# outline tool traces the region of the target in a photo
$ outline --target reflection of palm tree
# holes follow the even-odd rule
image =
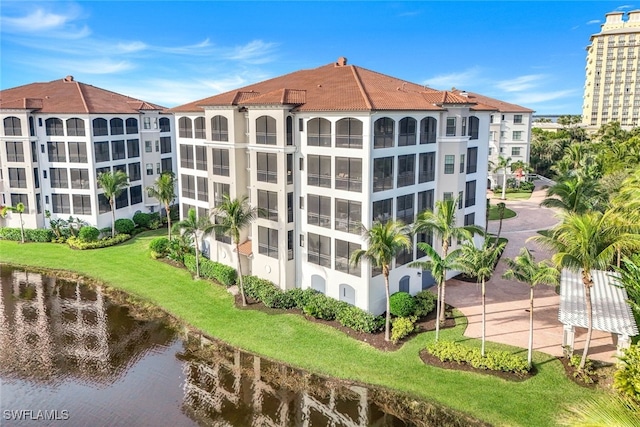
[[[208,216],[198,217],[197,218],[195,209],[191,208],[188,212],[187,218],[174,224],[174,230],[181,230],[188,234],[193,236],[195,245],[196,277],[200,278],[199,256],[200,246],[198,236],[201,233],[203,238],[207,234],[213,230],[214,226],[210,221]]]
[[[100,187],[102,187],[104,193],[104,197],[108,199],[111,208],[112,216],[112,237],[115,237],[115,199],[129,186],[128,177],[123,171],[117,170],[118,171],[102,173],[97,177],[97,181]]]

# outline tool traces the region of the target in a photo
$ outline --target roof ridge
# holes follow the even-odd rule
[[[351,65],[352,71],[354,75],[355,80],[359,88],[364,99],[365,103],[368,108],[372,110],[373,108],[370,100],[369,97],[364,88],[359,75],[356,69],[358,67]]]
[[[76,85],[80,94],[80,97],[82,101],[84,107],[87,114],[89,113],[89,109],[83,92],[81,87],[81,83],[76,81]]]

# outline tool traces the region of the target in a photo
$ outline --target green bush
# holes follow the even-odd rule
[[[418,293],[414,296],[415,306],[415,312],[414,314],[418,317],[422,317],[426,316],[434,310],[436,306],[437,296],[433,293],[427,290],[423,290]]]
[[[614,375],[614,386],[619,392],[640,402],[640,343],[627,348],[619,358],[621,362],[617,370]]]
[[[169,251],[170,242],[167,237],[157,237],[152,239],[149,245],[149,248],[156,259],[157,258],[166,257]]]
[[[401,317],[406,317],[410,316],[414,314],[416,309],[416,304],[413,297],[409,293],[403,292],[396,292],[390,296],[390,311],[394,316]]]
[[[138,213],[135,213],[132,219],[135,225],[141,227],[145,228],[149,228],[149,225],[152,220],[152,214],[140,212],[136,212]]]
[[[233,268],[217,262],[212,261],[201,256],[199,257],[200,267],[200,276],[205,278],[212,279],[228,287],[234,285],[236,281],[237,275],[236,271]],[[196,268],[195,255],[185,254],[184,257],[184,264],[187,269],[193,273],[196,273]]]
[[[130,219],[126,218],[122,218],[115,221],[115,229],[117,234],[130,234],[134,231],[135,227],[135,223]]]
[[[311,296],[303,308],[304,313],[318,319],[331,320],[335,319],[341,304],[347,304],[329,297],[321,293],[316,294]]]
[[[479,348],[465,346],[454,342],[441,340],[427,345],[427,351],[443,362],[455,362],[461,364],[467,364],[477,369],[500,371],[511,372],[519,374],[525,374],[529,372],[529,368],[527,360],[521,357],[517,356],[505,351],[487,351],[485,357],[482,357],[481,352]]]
[[[373,333],[381,330],[384,325],[384,317],[374,315],[352,305],[344,303],[345,305],[340,307],[340,308],[336,314],[336,320],[343,326],[348,327],[358,332]]]
[[[86,242],[92,242],[97,241],[100,235],[100,230],[95,227],[89,226],[85,226],[80,229],[78,237],[81,241]]]
[[[393,343],[397,343],[401,339],[413,333],[416,329],[415,323],[417,319],[414,315],[410,317],[398,317],[392,320],[391,339]]]
[[[54,233],[49,229],[24,229],[25,241],[40,242],[51,242],[55,237]],[[15,241],[21,241],[21,232],[20,228],[2,227],[0,229],[0,239]]]
[[[120,234],[111,239],[111,237],[91,242],[85,242],[78,238],[72,236],[65,240],[70,248],[83,250],[90,249],[96,249],[113,246],[120,243],[130,239],[132,237],[128,234]]]
[[[286,290],[285,294],[291,302],[292,306],[298,308],[302,310],[304,306],[308,303],[309,299],[315,294],[320,293],[312,288],[303,289],[295,288],[295,289]]]

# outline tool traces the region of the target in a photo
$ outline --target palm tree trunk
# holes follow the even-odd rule
[[[440,314],[440,307],[441,289],[441,285],[442,284],[438,283],[437,288],[438,293],[437,291],[436,312],[437,310],[436,317],[436,323],[435,328],[436,334],[435,341],[437,342],[439,338],[439,334],[440,324],[439,320]]]
[[[445,278],[442,283],[441,296],[441,301],[439,302],[440,306],[440,310],[439,321],[442,324],[444,324],[446,319],[446,312],[445,314],[446,307],[445,302],[446,272],[448,271],[444,270]]]
[[[110,237],[114,238],[115,236],[115,203],[113,198],[111,198],[110,201],[111,208],[112,214],[112,236]]]
[[[581,361],[579,366],[579,370],[582,371],[585,365],[592,335],[592,321],[593,315],[592,311],[591,294],[591,288],[592,282],[585,286],[585,299],[587,314],[588,325],[588,329],[585,344]]]
[[[24,225],[24,223],[22,217],[22,212],[19,212],[19,216],[21,229],[21,243],[25,243]]]
[[[482,290],[481,288],[482,296],[482,321],[481,344],[481,356],[485,358],[485,344],[486,316],[485,299],[486,301],[485,294],[485,281],[483,278],[482,283]]]
[[[384,275],[385,283],[386,305],[385,333],[385,341],[390,341],[390,299],[389,278],[389,274],[387,269]]]
[[[532,365],[533,336],[533,322],[534,300],[534,289],[535,288],[531,287],[530,292],[530,320],[529,331],[528,354],[528,365],[530,369]]]
[[[199,248],[198,241],[197,232],[194,232],[195,249],[196,267],[196,276],[199,280],[200,276],[199,259]]]
[[[502,192],[502,196],[501,198],[502,200],[506,200],[506,185],[507,177],[506,168],[503,168],[503,179]]]
[[[170,209],[168,202],[167,204],[166,202],[165,207],[167,217],[168,231],[168,239],[171,240],[171,222],[169,209]]]
[[[235,247],[236,245],[237,267],[239,283],[239,287],[242,298],[242,302],[243,306],[247,305],[246,297],[244,291],[243,281],[243,277],[241,268],[241,264],[239,248],[239,243],[236,241]]]

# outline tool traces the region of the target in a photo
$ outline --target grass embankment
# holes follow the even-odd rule
[[[489,208],[489,212],[488,219],[491,220],[499,220],[500,218],[499,208],[495,205],[491,205]],[[513,210],[506,208],[504,210],[504,215],[503,219],[507,219],[512,218],[516,216],[516,214]]]
[[[115,288],[123,290],[161,307],[180,319],[229,344],[321,374],[385,386],[438,402],[495,425],[512,426],[553,426],[562,408],[597,393],[577,386],[565,377],[561,364],[550,356],[540,353],[534,355],[539,374],[523,382],[510,382],[490,376],[467,372],[451,371],[424,365],[417,354],[433,337],[433,333],[423,333],[409,341],[398,351],[387,353],[376,350],[329,327],[306,321],[302,316],[290,314],[272,314],[235,308],[232,297],[223,287],[204,281],[194,281],[188,272],[151,259],[148,250],[149,240],[163,232],[156,231],[142,234],[118,246],[90,251],[71,250],[65,245],[42,243],[19,244],[15,242],[0,241],[0,262],[44,268],[69,270],[98,279]],[[455,328],[441,331],[441,339],[463,340],[470,345],[479,345],[479,341],[463,337],[466,320],[462,316]],[[488,342],[488,349],[515,349]],[[526,349],[519,349],[522,356],[526,356]]]

